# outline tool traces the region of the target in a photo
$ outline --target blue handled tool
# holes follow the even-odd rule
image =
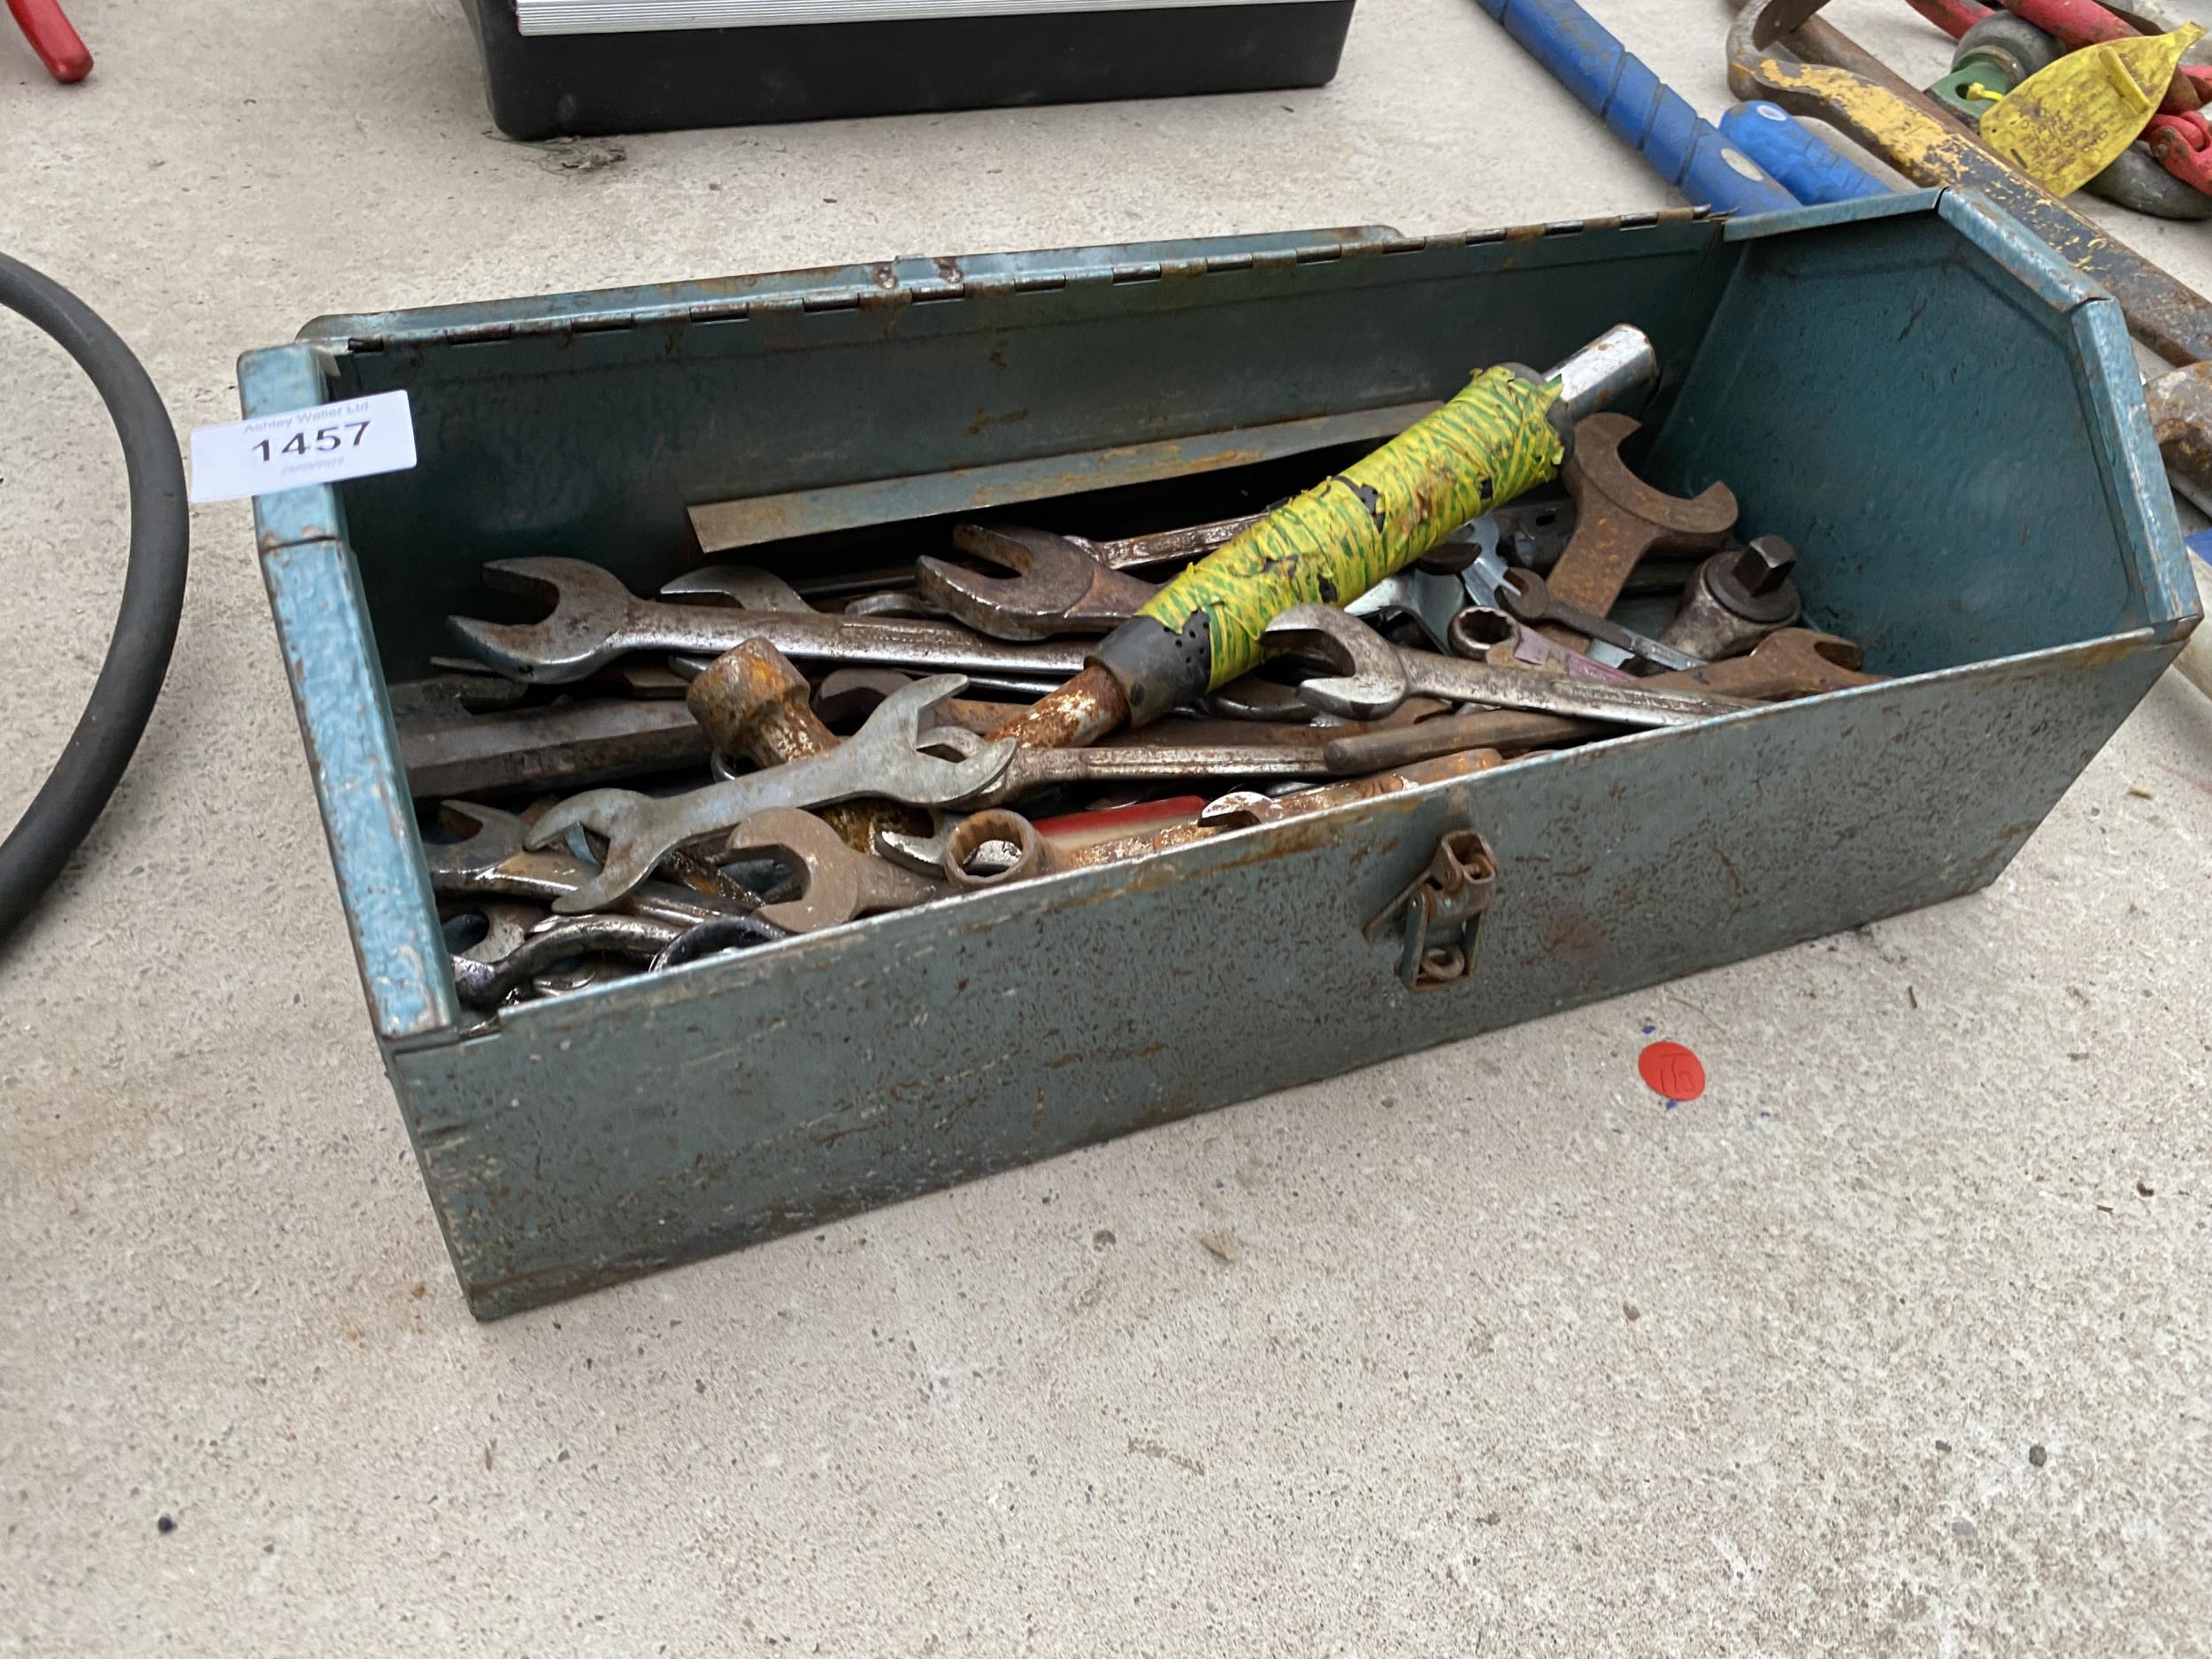
[[[1752,158],[1802,204],[1816,204],[1890,194],[1891,187],[1832,146],[1776,104],[1763,100],[1736,104],[1724,113],[1717,126],[1722,136]]]
[[[1692,204],[1745,215],[1795,208],[1801,204],[1698,114],[1574,0],[1478,0],[1478,4]]]

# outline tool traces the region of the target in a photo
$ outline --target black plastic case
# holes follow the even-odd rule
[[[1102,10],[1006,16],[546,36],[520,34],[512,0],[464,0],[481,46],[493,119],[511,137],[534,139],[981,107],[1259,90],[1325,84],[1335,74],[1355,0]]]

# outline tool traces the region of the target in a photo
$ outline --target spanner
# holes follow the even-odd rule
[[[750,816],[730,833],[726,855],[733,859],[779,853],[799,870],[803,892],[798,899],[763,906],[757,913],[760,918],[795,933],[811,933],[871,914],[909,907],[943,895],[942,887],[876,857],[854,850],[823,818],[798,809],[772,809]]]
[[[521,944],[544,916],[541,907],[519,902],[487,897],[471,903],[441,905],[442,918],[449,924],[472,915],[485,924],[485,935],[471,947],[450,953],[479,963],[495,963]]]
[[[1554,624],[1548,637],[1572,649],[1578,636],[1598,641],[1665,669],[1686,670],[1699,666],[1705,660],[1597,615],[1563,603],[1553,596],[1544,579],[1531,571],[1517,569],[1507,572],[1497,590],[1499,606],[1518,620],[1533,626]]]
[[[1270,795],[1252,791],[1235,791],[1210,802],[1199,815],[1199,825],[1225,830],[1272,823],[1426,784],[1469,775],[1500,765],[1502,757],[1494,749],[1477,749],[1454,752],[1398,768],[1351,778],[1285,795]]]
[[[528,937],[496,961],[485,962],[457,955],[450,958],[456,993],[462,1003],[478,1009],[496,1009],[509,994],[549,968],[572,958],[611,953],[640,961],[650,961],[687,930],[682,925],[636,915],[606,915],[565,918]]]
[[[1391,574],[1344,607],[1348,614],[1369,619],[1401,613],[1412,618],[1435,650],[1448,651],[1448,631],[1454,619],[1471,602],[1462,577],[1425,571],[1417,564]]]
[[[1857,672],[1863,657],[1856,644],[1837,636],[1804,629],[1786,629],[1770,635],[1745,656],[1718,661],[1693,671],[1659,674],[1636,681],[1637,688],[1716,692],[1732,696],[1777,701],[1878,683],[1881,677]],[[1331,741],[1324,751],[1333,772],[1361,772],[1405,764],[1443,752],[1479,746],[1519,751],[1616,733],[1605,725],[1586,719],[1514,710],[1493,710],[1440,718],[1398,731],[1372,731]]]
[[[1183,822],[1148,833],[1094,843],[1077,849],[1066,849],[1041,835],[1033,823],[1021,814],[1001,807],[974,812],[949,827],[942,838],[941,872],[956,891],[971,892],[1045,875],[1118,862],[1206,840],[1221,833],[1219,828]]]
[[[1139,742],[1084,749],[1056,750],[1021,749],[989,783],[948,804],[973,809],[996,805],[1050,787],[1075,783],[1146,782],[1208,777],[1305,779],[1329,775],[1323,757],[1334,727],[1288,727],[1286,737],[1294,733],[1301,741],[1201,744]],[[940,728],[931,734],[933,742],[955,753],[970,753],[986,741],[957,728]]]
[[[746,565],[716,565],[690,571],[664,584],[658,591],[662,597],[675,600],[698,599],[729,604],[741,609],[794,614],[821,614],[784,579],[764,569]]]
[[[1110,566],[1081,541],[1053,533],[1027,527],[962,525],[952,533],[956,549],[1016,572],[1012,577],[991,577],[927,555],[916,561],[917,581],[922,593],[956,619],[993,637],[1014,641],[1040,641],[1058,634],[1103,634],[1125,620],[1158,592],[1158,585]]]
[[[1104,633],[1118,624],[1157,591],[1157,584],[1124,574],[1130,567],[1197,558],[1227,544],[1264,515],[1249,515],[1154,534],[1103,541],[1022,526],[965,524],[956,526],[952,539],[957,549],[1015,572],[1012,577],[992,577],[926,555],[916,562],[917,584],[924,595],[948,614],[995,638],[1031,641],[1064,633]]]
[[[881,703],[857,733],[828,753],[794,761],[676,796],[655,798],[620,789],[599,789],[572,797],[550,808],[529,832],[531,847],[549,846],[579,824],[606,840],[607,853],[596,879],[553,902],[555,910],[566,914],[604,909],[645,880],[664,856],[688,842],[725,833],[749,816],[770,808],[819,806],[872,795],[928,806],[969,798],[987,790],[1004,775],[1016,747],[1010,740],[975,740],[975,748],[958,762],[941,758],[919,748],[924,717],[937,702],[961,690],[966,681],[957,675],[940,675],[902,688]],[[969,734],[948,727],[937,736]]]
[[[993,638],[1032,641],[1065,634],[1104,634],[1126,620],[1160,591],[1159,585],[1111,566],[1099,557],[1093,543],[1032,528],[967,525],[956,529],[954,541],[962,551],[1017,572],[1011,577],[991,576],[928,556],[916,562],[920,590],[946,614]],[[1360,615],[1400,609],[1412,615],[1441,649],[1443,627],[1463,600],[1455,577],[1411,566],[1370,589],[1353,606]]]
[[[833,669],[814,688],[811,705],[815,716],[827,726],[841,726],[863,717],[893,692],[913,680],[911,674],[898,669]],[[955,725],[985,735],[1020,712],[1022,704],[969,698],[946,699],[933,711],[939,725]]]
[[[1625,684],[1646,683],[1632,675],[1559,644],[1503,611],[1479,605],[1470,605],[1455,617],[1448,630],[1447,646],[1453,654],[1503,666],[1520,665]]]
[[[1619,456],[1619,444],[1640,430],[1640,422],[1620,413],[1602,412],[1586,417],[1575,427],[1573,449],[1561,475],[1576,504],[1575,532],[1548,578],[1550,591],[1559,603],[1598,618],[1609,612],[1638,562],[1653,551],[1709,551],[1717,549],[1739,515],[1735,496],[1724,484],[1715,483],[1691,501],[1669,495],[1638,479]],[[1543,631],[1561,643],[1580,649],[1587,640],[1556,623]]]
[[[1070,643],[1009,644],[983,640],[951,624],[924,620],[848,619],[821,613],[723,608],[641,599],[600,565],[569,557],[494,561],[482,567],[487,584],[503,590],[553,595],[554,610],[539,623],[511,625],[453,616],[449,624],[461,642],[488,665],[518,679],[541,683],[571,682],[626,652],[653,650],[716,657],[750,638],[764,638],[790,657],[884,664],[925,669],[1072,675],[1084,665],[1081,649]]]
[[[1361,718],[1386,713],[1411,695],[1434,695],[1452,701],[1573,716],[1635,726],[1676,726],[1759,706],[1748,700],[1632,685],[1444,657],[1397,648],[1335,607],[1309,603],[1286,610],[1264,632],[1270,645],[1307,647],[1325,653],[1346,671],[1339,677],[1310,679],[1301,685],[1301,695],[1321,708]]]
[[[466,839],[451,843],[425,842],[423,850],[434,891],[451,895],[502,895],[552,903],[594,879],[599,872],[564,848],[533,851],[526,848],[526,827],[521,818],[500,809],[457,800],[441,803],[440,820],[455,832],[467,832]],[[625,910],[650,918],[688,926],[732,914],[733,906],[713,897],[658,880],[639,884],[629,895]]]
[[[728,565],[703,567],[671,580],[658,590],[663,598],[703,601],[794,615],[821,616],[802,595],[781,578],[757,567]],[[891,590],[868,594],[851,601],[841,614],[849,619],[941,617],[947,613],[911,591]],[[967,670],[972,689],[1003,693],[1031,700],[1048,693],[1058,682],[1048,675],[1035,678]],[[709,657],[683,656],[672,659],[679,673],[688,679],[703,670]]]
[[[1226,830],[1269,823],[1429,783],[1469,775],[1501,764],[1494,750],[1474,750],[1429,760],[1400,771],[1348,780],[1278,797],[1244,790],[1226,795],[1206,805],[1195,822],[1178,822],[1154,831],[1069,849],[1039,833],[1039,827],[1018,812],[998,808],[979,810],[952,825],[929,843],[915,842],[902,850],[909,856],[926,847],[937,855],[941,872],[955,889],[966,892],[1047,874],[1119,862],[1205,841]],[[1002,850],[996,859],[987,856],[994,847]]]
[[[764,641],[753,639],[715,659],[691,682],[686,705],[722,756],[740,756],[764,768],[828,754],[840,748],[840,741],[811,710],[810,684],[780,651]],[[849,802],[822,808],[822,820],[857,854],[872,852],[876,835],[885,829],[919,830],[928,819],[916,809],[886,800]]]
[[[1295,687],[1247,680],[1233,683],[1266,688],[1270,714],[1261,718],[1239,702],[1236,713],[1212,718],[1174,718],[1138,733],[1122,733],[1108,738],[1102,748],[1255,748],[1311,749],[1328,738],[1352,734],[1377,725],[1407,725],[1448,710],[1450,705],[1432,699],[1411,699],[1380,723],[1354,722],[1322,714],[1296,698]],[[813,708],[819,718],[841,723],[872,707],[910,678],[895,670],[838,670],[824,679],[816,693]],[[953,726],[986,735],[1020,710],[1019,706],[949,698],[933,712],[941,726]],[[1601,677],[1633,678],[1592,664]]]

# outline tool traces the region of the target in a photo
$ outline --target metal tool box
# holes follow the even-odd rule
[[[294,344],[248,354],[240,378],[250,415],[403,387],[411,395],[420,461],[411,472],[261,498],[258,547],[375,1031],[469,1303],[488,1318],[1090,1143],[1973,891],[1993,879],[2180,647],[2198,612],[2118,308],[2008,220],[1966,197],[1924,193],[1725,224],[1682,212],[1423,239],[1366,231],[925,260],[315,321]],[[1665,366],[1642,468],[1663,488],[1732,484],[1747,528],[1792,538],[1809,618],[1860,641],[1888,683],[1610,741],[1146,858],[952,900],[506,1012],[488,1034],[457,1037],[457,1008],[388,706],[385,678],[422,673],[452,611],[485,613],[480,563],[525,554],[599,559],[643,593],[700,559],[687,510],[731,497],[714,534],[785,562],[867,557],[871,536],[895,535],[907,555],[942,536],[885,526],[1014,503],[1072,529],[1171,522],[1177,495],[1269,469],[1309,472],[1459,388],[1477,365],[1552,361],[1621,320],[1649,331]],[[1411,993],[1363,925],[1461,827],[1479,829],[1501,864],[1471,976],[1447,989]]]
[[[504,133],[526,139],[975,108],[1320,86],[1335,76],[1355,0],[463,0],[480,44],[492,117]]]

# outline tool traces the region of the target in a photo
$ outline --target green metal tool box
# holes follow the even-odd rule
[[[420,457],[413,471],[261,498],[258,547],[374,1028],[470,1306],[488,1318],[1163,1122],[1968,893],[1994,878],[2180,647],[2198,611],[2117,306],[1985,204],[1926,193],[1720,224],[1687,212],[1434,238],[1332,233],[889,264],[320,321],[241,365],[250,415],[405,388]],[[885,526],[1022,501],[1072,528],[1169,524],[1200,488],[1311,470],[1494,361],[1549,362],[1622,320],[1649,332],[1664,364],[1643,471],[1678,492],[1726,479],[1751,529],[1792,538],[1809,616],[1861,641],[1888,683],[1604,742],[1143,859],[948,901],[504,1012],[494,1031],[464,1038],[387,701],[387,679],[422,673],[452,611],[487,614],[480,564],[529,554],[595,558],[644,593],[700,559],[687,510],[737,498],[721,529],[782,562],[878,558]],[[1501,868],[1471,977],[1417,995],[1362,925],[1463,827],[1486,836]]]

